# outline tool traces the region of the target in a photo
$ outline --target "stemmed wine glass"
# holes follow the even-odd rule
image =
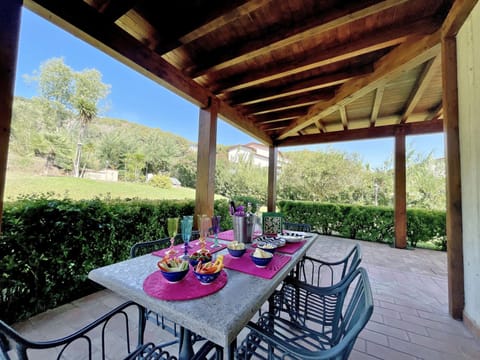
[[[214,234],[214,244],[211,245],[212,248],[220,247],[221,246],[218,242],[218,234],[220,230],[220,224],[221,216],[216,215],[218,216],[213,215],[211,220],[212,224],[212,230]]]
[[[203,252],[205,248],[206,239],[211,225],[211,219],[206,215],[198,215],[199,223],[200,236],[199,243],[200,247]]]
[[[170,249],[166,253],[170,256],[174,256],[177,252],[174,248],[175,236],[177,235],[178,231],[178,225],[179,219],[177,218],[168,218],[167,221],[167,225],[168,235],[170,238]]]
[[[188,260],[188,248],[192,248],[189,244],[189,243],[191,236],[193,224],[193,216],[184,216],[182,220],[181,221],[181,229],[182,239],[184,243],[184,255],[181,257],[185,260]]]

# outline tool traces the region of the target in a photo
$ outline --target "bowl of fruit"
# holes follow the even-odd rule
[[[189,256],[189,258],[190,264],[194,267],[201,261],[202,263],[206,263],[212,260],[212,254],[207,250],[201,251],[203,250],[198,250]]]
[[[270,263],[273,258],[273,253],[265,251],[259,248],[258,248],[251,254],[251,258],[255,265],[260,268],[264,268]]]
[[[257,246],[257,248],[261,249],[267,252],[274,253],[277,247],[276,245],[269,243],[258,243]]]
[[[189,265],[188,261],[177,258],[172,258],[166,257],[159,261],[157,265],[165,279],[170,283],[176,283],[184,279],[187,274],[189,270]]]
[[[196,277],[202,285],[208,285],[213,283],[217,279],[221,272],[223,268],[223,255],[219,255],[215,262],[210,261],[205,263],[200,261],[194,268],[194,273]]]
[[[227,249],[232,258],[239,258],[246,252],[246,248],[244,243],[236,242],[238,241],[232,241],[234,242],[230,242],[227,246]]]

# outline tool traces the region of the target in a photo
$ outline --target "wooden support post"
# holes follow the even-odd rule
[[[199,132],[198,141],[197,164],[196,198],[195,209],[195,218],[194,223],[196,223],[197,215],[205,214],[209,216],[213,215],[215,187],[216,144],[217,132],[217,122],[218,106],[217,102],[213,101],[208,108],[201,109],[199,117]]]
[[[443,105],[444,109],[444,117],[446,164],[446,178],[447,216],[446,220],[447,246],[448,285],[449,305],[449,311],[451,316],[456,319],[462,319],[464,306],[464,275],[463,252],[462,213],[461,188],[460,151],[458,101],[457,74],[457,53],[455,37],[442,38]]]
[[[0,1],[0,230],[3,210],[7,163],[10,131],[14,92],[14,87],[19,36],[22,2],[21,0]]]
[[[406,239],[407,224],[406,207],[406,158],[405,135],[404,129],[399,129],[395,135],[395,188],[394,196],[395,200],[394,222],[395,230],[395,240],[394,244],[396,248],[406,248],[407,244]]]
[[[277,173],[278,149],[276,146],[269,146],[269,157],[268,180],[268,184],[267,205],[267,209],[270,213],[276,211],[276,195]]]

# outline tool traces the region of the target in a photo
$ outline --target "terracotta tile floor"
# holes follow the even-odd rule
[[[449,317],[448,309],[446,253],[419,249],[411,250],[399,250],[386,245],[361,241],[362,257],[362,266],[367,269],[374,294],[375,308],[372,318],[360,335],[350,358],[359,360],[376,359],[424,359],[433,360],[480,359],[480,341],[474,338],[462,323]],[[106,290],[86,297],[36,316],[15,325],[19,331],[33,339],[47,339],[66,334],[99,316],[125,300]],[[309,250],[309,255],[330,260],[342,258],[357,241],[327,236],[322,236]],[[170,338],[149,322],[146,334],[147,339]],[[170,348],[174,354],[176,349]]]

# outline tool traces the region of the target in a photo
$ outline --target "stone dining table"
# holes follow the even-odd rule
[[[189,332],[193,332],[224,348],[224,358],[233,360],[233,352],[237,336],[248,322],[269,298],[282,281],[301,259],[316,239],[317,234],[310,234],[303,246],[294,253],[289,255],[291,259],[278,272],[273,278],[269,279],[226,268],[228,280],[225,286],[217,292],[204,297],[191,300],[173,301],[162,300],[148,295],[144,290],[143,285],[144,281],[149,275],[158,270],[157,265],[159,257],[149,254],[127,260],[92,270],[88,276],[93,281],[113,291],[123,297],[161,314],[173,321]],[[181,342],[178,359],[183,360],[192,355],[184,346],[192,346]],[[229,254],[225,248],[216,254]]]

